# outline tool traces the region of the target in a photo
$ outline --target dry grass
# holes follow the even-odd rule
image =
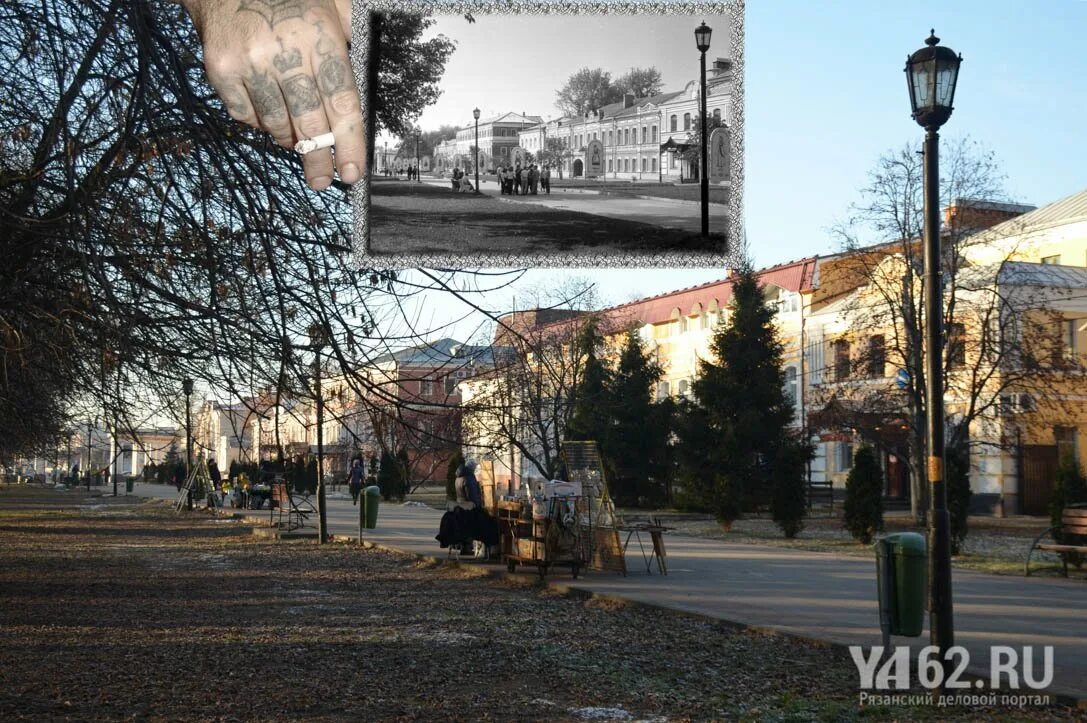
[[[0,720],[573,720],[586,707],[616,708],[635,717],[669,719],[826,720],[928,717],[1005,720],[1007,711],[856,709],[856,672],[849,656],[837,650],[641,607],[560,595],[545,587],[481,579],[464,571],[350,545],[270,542],[253,537],[247,527],[197,514],[176,516],[166,505],[84,498],[83,493],[7,487],[0,492]],[[1070,710],[1034,711],[1035,718],[1074,717]]]

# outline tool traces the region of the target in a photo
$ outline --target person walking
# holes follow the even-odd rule
[[[532,195],[538,195],[539,174],[538,167],[534,164],[530,165],[529,180],[530,191]]]
[[[361,458],[356,458],[352,461],[352,465],[349,476],[349,490],[353,501],[353,505],[357,504],[362,487],[363,475],[364,473]]]
[[[550,178],[551,176],[550,165],[545,165],[541,172],[541,184],[546,194],[550,195]]]

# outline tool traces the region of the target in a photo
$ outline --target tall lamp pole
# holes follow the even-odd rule
[[[415,128],[415,164],[414,179],[417,183],[419,180],[419,169],[420,165],[419,160],[419,152],[420,128]]]
[[[325,343],[324,329],[318,324],[313,324],[309,329],[311,344],[315,354],[314,363],[316,418],[317,459],[316,464],[317,487],[318,531],[319,545],[328,543],[326,504],[323,469],[324,442],[323,437],[323,415],[324,409],[321,370],[321,362],[322,350]],[[416,168],[418,174],[418,164]]]
[[[701,98],[700,102],[701,152],[700,178],[701,194],[701,237],[706,238],[709,234],[709,196],[707,138],[706,110],[707,106],[706,92],[706,53],[709,49],[712,29],[703,22],[695,31],[696,45],[701,54],[700,65],[700,80]]]
[[[91,456],[92,454],[91,444],[92,434],[92,420],[89,416],[87,424],[87,437],[86,441],[87,455],[87,464],[85,472],[87,492],[91,492],[90,491],[92,460]]]
[[[475,191],[478,195],[479,191],[479,145],[478,141],[479,137],[478,130],[478,123],[480,116],[480,110],[477,106],[473,111],[473,115],[475,123],[475,157],[474,161],[475,169]]]
[[[186,452],[186,484],[191,473],[192,461],[192,442],[191,419],[191,397],[194,387],[194,383],[192,379],[186,377],[183,381],[183,389],[185,397]],[[192,510],[193,504],[191,485],[187,494],[187,509]]]
[[[914,120],[925,129],[924,154],[924,295],[926,355],[925,359],[928,457],[927,469],[930,492],[928,579],[929,583],[930,643],[938,648],[946,679],[948,649],[954,645],[950,553],[949,518],[944,463],[944,393],[942,371],[943,344],[940,222],[939,201],[938,129],[950,118],[961,57],[950,49],[938,45],[939,41],[932,30],[925,46],[908,57],[905,69]]]

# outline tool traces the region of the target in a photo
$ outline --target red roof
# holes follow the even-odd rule
[[[732,292],[732,282],[728,278],[655,296],[602,310],[601,315],[621,323],[635,319],[644,324],[653,324],[665,322],[671,319],[673,310],[678,308],[683,315],[689,315],[700,306],[702,311],[725,307],[730,303]],[[757,273],[762,284],[771,284],[793,292],[803,291],[812,289],[817,257],[811,257],[763,269]]]

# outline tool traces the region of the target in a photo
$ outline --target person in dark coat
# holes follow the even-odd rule
[[[361,491],[364,472],[361,458],[355,458],[352,462],[349,478],[349,490],[352,496],[353,504],[357,504],[359,496]]]

